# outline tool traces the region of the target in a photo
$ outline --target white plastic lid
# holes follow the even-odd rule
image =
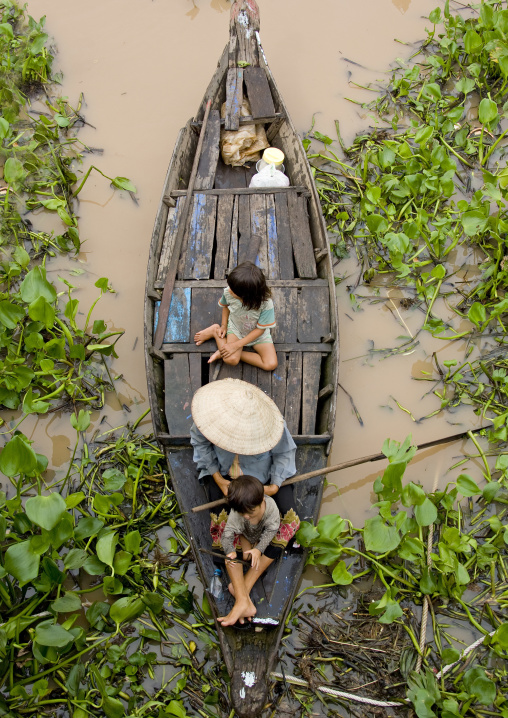
[[[263,160],[268,164],[272,164],[279,165],[284,162],[285,157],[283,152],[277,148],[273,147],[268,147],[270,148],[265,149],[263,155]]]

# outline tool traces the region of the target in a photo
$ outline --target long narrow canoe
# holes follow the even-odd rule
[[[191,509],[210,500],[198,481],[189,439],[192,394],[206,382],[233,376],[257,385],[275,400],[297,445],[297,469],[299,473],[325,467],[334,430],[338,357],[338,332],[334,281],[326,231],[313,178],[304,151],[270,71],[259,41],[259,10],[254,0],[236,0],[231,9],[230,38],[194,119],[181,130],[169,166],[154,226],[147,276],[145,308],[145,338],[147,379],[155,434],[164,451],[203,586],[209,586],[214,570],[214,559],[199,548],[211,549],[209,512],[191,513]],[[256,620],[248,631],[216,625],[223,654],[231,679],[231,697],[239,716],[252,716],[261,714],[284,626],[305,562],[305,551],[290,547],[253,588],[252,596],[257,608]],[[273,336],[278,358],[278,369],[270,373],[242,363],[234,367],[219,363],[208,365],[207,360],[216,347],[211,340],[197,347],[192,340],[195,332],[221,319],[217,304],[226,282],[227,272],[249,257],[264,270],[273,294],[277,324]],[[264,126],[269,143],[284,152],[289,188],[249,189],[255,165],[232,167],[223,163],[219,148],[221,130],[237,130],[250,121]],[[323,476],[295,484],[296,507],[301,520],[315,521],[322,496]],[[215,618],[229,612],[233,602],[227,591],[224,601],[209,600]],[[253,114],[247,118],[240,117],[239,109],[246,92]]]

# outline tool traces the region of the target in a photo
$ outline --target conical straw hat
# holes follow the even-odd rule
[[[213,444],[222,449],[241,455],[256,455],[270,450],[278,443],[282,436],[284,420],[275,402],[256,386],[238,379],[228,378],[227,379],[211,382],[200,388],[194,395],[191,408],[192,416],[199,431]]]

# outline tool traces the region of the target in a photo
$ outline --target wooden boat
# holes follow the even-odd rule
[[[231,11],[230,38],[194,119],[180,131],[169,167],[154,227],[147,276],[145,311],[146,367],[154,431],[164,450],[202,583],[209,586],[215,568],[212,557],[199,551],[210,547],[209,512],[191,513],[192,508],[209,500],[198,480],[189,439],[191,395],[203,384],[218,378],[236,377],[258,385],[276,401],[297,444],[297,468],[299,473],[325,467],[334,429],[338,356],[338,333],[334,283],[326,229],[313,179],[304,150],[270,72],[259,39],[259,12],[255,0],[236,0]],[[257,608],[256,625],[245,631],[216,625],[225,662],[231,677],[231,694],[238,716],[260,715],[284,626],[305,562],[305,552],[293,547],[274,563],[252,591]],[[195,332],[219,320],[218,300],[226,283],[227,271],[251,255],[252,247],[272,289],[277,322],[273,335],[279,364],[272,374],[242,363],[236,366],[206,363],[215,346],[211,340],[197,347],[192,340]],[[269,143],[285,152],[285,171],[291,183],[287,188],[250,189],[249,184],[255,166],[230,167],[219,156],[220,128],[234,130],[251,121],[264,126]],[[294,485],[299,518],[311,521],[316,520],[321,500],[323,476]],[[227,614],[233,602],[230,597],[218,602],[209,597],[214,617]],[[250,100],[252,117],[240,118],[239,110],[245,90]],[[223,102],[227,104],[225,120],[219,117]]]

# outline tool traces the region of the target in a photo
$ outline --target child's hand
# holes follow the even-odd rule
[[[237,555],[235,551],[234,551],[229,554],[227,554],[227,559],[236,559],[237,557]]]
[[[251,561],[251,565],[254,570],[258,570],[261,556],[261,552],[258,549],[254,548],[243,552],[246,559],[248,555],[250,555]]]
[[[232,342],[234,343],[229,343],[225,345],[220,351],[222,357],[225,358],[229,357],[236,353],[236,352],[242,348],[242,345],[238,342]]]
[[[218,335],[221,338],[225,338],[226,336],[227,325],[222,325],[219,330]]]

